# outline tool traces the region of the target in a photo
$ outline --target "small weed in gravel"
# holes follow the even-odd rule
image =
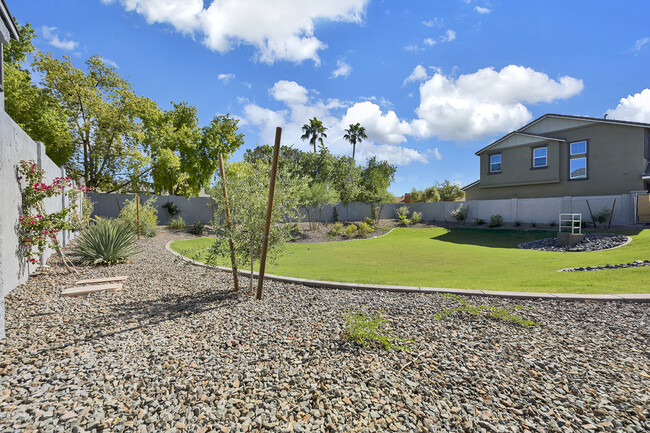
[[[348,312],[346,317],[347,333],[347,339],[363,346],[369,346],[379,344],[388,350],[394,349],[398,350],[411,351],[404,345],[413,341],[398,337],[391,335],[392,331],[387,329],[385,324],[386,320],[379,312],[374,315],[367,313],[356,313]]]
[[[537,326],[544,326],[541,323],[528,320],[516,314],[512,313],[513,310],[529,310],[532,308],[514,305],[506,307],[493,305],[474,305],[457,295],[453,294],[442,294],[441,296],[460,302],[460,306],[453,308],[446,308],[435,316],[435,320],[441,320],[457,312],[463,312],[471,314],[475,316],[482,314],[495,319],[501,320],[520,325],[524,327]]]

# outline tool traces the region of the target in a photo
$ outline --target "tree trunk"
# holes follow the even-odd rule
[[[252,295],[253,291],[253,274],[254,270],[253,251],[253,245],[251,242],[250,253],[250,270],[249,287],[249,291]]]
[[[355,150],[356,144],[355,142],[351,143],[353,144],[353,154],[352,156],[354,161],[355,157]]]

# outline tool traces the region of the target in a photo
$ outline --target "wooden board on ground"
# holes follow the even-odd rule
[[[114,292],[122,289],[122,283],[114,283],[116,284],[92,285],[80,286],[68,288],[62,291],[61,296],[74,297],[102,291],[109,291]]]
[[[76,284],[84,284],[105,283],[111,283],[120,281],[124,281],[128,279],[128,276],[117,276],[113,277],[110,277],[93,279],[89,279],[76,281],[75,285]]]

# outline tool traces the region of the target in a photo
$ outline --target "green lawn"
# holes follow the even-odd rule
[[[555,272],[563,268],[623,263],[650,258],[650,230],[624,232],[634,239],[628,246],[601,252],[573,253],[544,252],[518,249],[517,245],[522,242],[551,236],[553,232],[488,229],[399,229],[379,238],[346,242],[288,245],[288,254],[280,259],[277,266],[267,272],[280,275],[333,281],[452,288],[536,292],[610,294],[621,293],[649,293],[650,267],[588,272]],[[174,242],[171,249],[193,258],[211,244],[210,237]]]

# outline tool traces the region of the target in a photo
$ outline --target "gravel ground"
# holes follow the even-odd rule
[[[631,239],[624,235],[609,233],[588,233],[584,235],[584,239],[573,246],[561,245],[557,242],[557,237],[545,238],[520,244],[519,247],[525,249],[532,249],[541,251],[558,252],[584,252],[605,250],[615,248],[625,244]]]
[[[163,432],[314,431],[361,432],[374,431],[491,432],[602,431],[650,432],[650,304],[541,301],[518,302],[533,309],[521,314],[547,326],[526,328],[486,318],[457,314],[438,322],[432,317],[443,308],[456,305],[452,300],[434,295],[324,290],[274,283],[267,286],[263,302],[231,292],[228,274],[180,264],[163,248],[167,241],[189,236],[162,230],[158,237],[142,242],[144,250],[128,264],[107,268],[83,268],[80,278],[129,274],[124,291],[61,299],[57,294],[76,279],[63,273],[54,259],[50,271],[33,277],[7,297],[7,339],[0,341],[0,431],[107,431]],[[382,311],[396,335],[412,339],[411,352],[386,351],[377,347],[361,348],[343,339],[344,314],[349,310],[373,312]],[[508,300],[490,300],[501,305],[514,305]]]

